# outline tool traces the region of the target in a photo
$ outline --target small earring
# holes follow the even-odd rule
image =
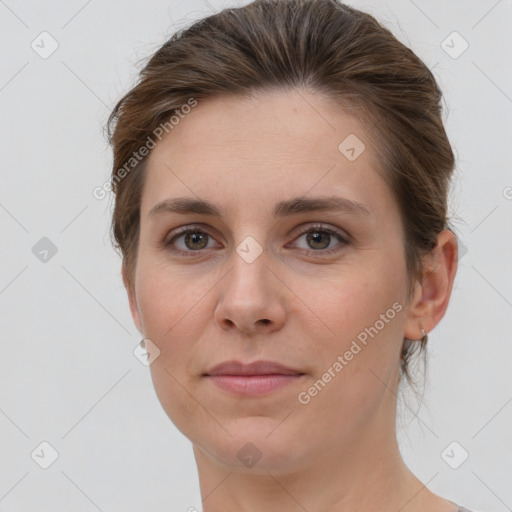
[[[424,344],[427,343],[428,339],[428,336],[424,329],[422,327],[421,331],[423,335],[420,341]]]

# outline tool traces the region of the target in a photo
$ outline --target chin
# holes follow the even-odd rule
[[[204,437],[204,431],[195,439],[189,437],[194,444],[205,452],[211,458],[231,471],[254,474],[278,474],[292,471],[297,469],[297,464],[305,447],[304,437],[295,439],[290,435],[290,431],[274,419],[262,417],[246,417],[239,419],[227,426],[227,430],[231,433],[232,437],[226,433],[220,437],[216,435],[214,439]]]

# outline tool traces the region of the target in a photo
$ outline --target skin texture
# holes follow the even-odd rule
[[[265,92],[251,97],[218,97],[198,102],[198,106],[158,144],[149,157],[141,208],[140,240],[134,290],[129,291],[130,310],[138,330],[161,350],[150,368],[156,393],[166,413],[181,432],[192,441],[198,469],[204,511],[348,511],[455,512],[456,505],[431,493],[404,465],[397,446],[395,421],[400,347],[404,337],[417,340],[436,326],[447,309],[457,265],[457,242],[452,232],[443,231],[410,303],[406,303],[407,287],[403,232],[398,207],[382,175],[378,154],[361,124],[337,104],[318,93],[294,90]],[[218,388],[203,374],[217,363],[234,359],[248,363],[260,359],[279,362],[306,374],[289,385],[263,397],[238,397]],[[336,212],[308,212],[277,219],[272,215],[276,202],[300,196],[313,197],[334,195],[361,202],[371,215]],[[403,306],[307,405],[298,402],[298,394],[306,390],[326,372],[365,328],[372,326],[396,303]],[[161,200],[178,197],[208,200],[218,205],[223,217],[168,212],[148,217],[148,212]],[[196,225],[207,235],[205,243],[174,237],[174,247],[188,254],[173,253],[164,243],[172,239],[178,227]],[[355,134],[367,147],[355,161],[349,161],[337,148],[349,134]],[[251,235],[264,251],[250,264],[235,250]],[[318,233],[315,222],[349,236],[349,244],[332,235],[308,242],[308,233]],[[262,458],[249,468],[236,455],[250,441]]]

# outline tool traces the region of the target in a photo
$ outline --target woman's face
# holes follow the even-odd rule
[[[229,468],[276,471],[307,466],[313,460],[351,448],[372,431],[374,440],[394,434],[395,394],[403,337],[421,338],[418,326],[408,323],[404,237],[398,207],[382,175],[378,155],[359,121],[319,94],[280,91],[264,93],[252,98],[217,98],[201,101],[154,149],[149,157],[141,207],[140,241],[135,277],[135,294],[129,297],[136,328],[161,351],[150,367],[157,395],[170,420],[204,453]],[[227,361],[241,362],[270,361],[287,367],[292,374],[267,377],[279,369],[259,369],[268,376],[213,376],[212,367]],[[185,200],[209,202],[219,212],[216,216],[205,207],[191,211]],[[327,198],[338,199],[338,205],[319,208]],[[191,233],[178,233],[186,227]]]

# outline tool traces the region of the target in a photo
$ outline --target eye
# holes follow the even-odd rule
[[[198,227],[191,226],[181,229],[170,238],[166,239],[163,243],[165,247],[174,252],[187,253],[191,253],[198,252],[212,247],[208,244],[214,239],[207,233]]]
[[[307,247],[300,247],[311,253],[314,252],[318,253],[319,252],[328,254],[339,251],[341,246],[347,245],[349,242],[348,237],[343,235],[340,231],[318,224],[317,225],[309,226],[302,230],[298,237],[294,240],[299,240],[304,237]],[[332,246],[333,237],[335,237],[341,242],[333,247]]]
[[[294,240],[297,241],[304,237],[307,247],[298,247],[310,253],[316,253],[329,254],[339,251],[344,246],[350,243],[348,236],[339,231],[321,224],[305,226]],[[198,226],[189,226],[180,229],[171,236],[166,238],[163,242],[164,247],[173,252],[191,256],[203,250],[211,248],[214,238]],[[333,246],[333,237],[337,238],[339,243]]]

